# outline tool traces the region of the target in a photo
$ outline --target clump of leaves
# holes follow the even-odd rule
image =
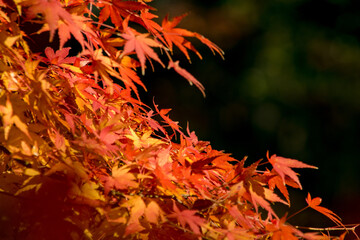
[[[153,68],[160,66],[172,68],[196,87],[205,95],[204,86],[171,57],[175,46],[190,60],[190,51],[202,58],[190,40],[198,40],[222,57],[223,53],[221,49],[202,35],[177,27],[184,16],[166,18],[159,25],[148,0],[129,1],[115,0],[94,1],[90,0],[0,0],[0,140],[0,154],[1,237],[11,239],[251,239],[330,239],[321,231],[330,229],[316,229],[310,233],[301,231],[287,222],[288,216],[278,216],[270,205],[276,202],[290,206],[289,187],[302,189],[295,168],[317,168],[296,160],[275,156],[246,165],[245,159],[237,160],[222,151],[214,150],[208,142],[201,141],[189,129],[185,132],[169,116],[170,109],[160,109],[155,105],[153,110],[140,101],[138,87],[146,89],[138,73],[144,74],[150,63]],[[353,228],[345,228],[336,214],[320,205],[320,198],[311,199],[310,194],[306,200],[308,205],[331,219],[339,228],[355,232]],[[63,47],[72,38],[80,47],[78,54],[69,57],[70,47]],[[33,50],[36,36],[48,36],[41,42],[41,52]],[[269,164],[265,171],[257,170],[260,164]],[[29,33],[29,26],[38,29]],[[174,142],[175,135],[180,139],[179,143]]]

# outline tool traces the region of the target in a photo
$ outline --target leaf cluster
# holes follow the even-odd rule
[[[160,109],[154,103],[154,110],[142,103],[137,90],[139,86],[146,89],[138,73],[144,74],[147,67],[154,61],[164,67],[165,58],[169,66],[205,93],[203,85],[171,58],[175,46],[190,60],[190,51],[202,58],[189,39],[197,39],[210,48],[213,52],[223,56],[222,50],[202,35],[177,27],[184,16],[165,18],[159,25],[149,1],[93,0],[8,0],[0,2],[0,165],[1,178],[0,195],[18,203],[20,218],[7,214],[11,227],[2,233],[9,237],[27,239],[331,239],[320,230],[310,233],[301,231],[287,222],[287,216],[278,217],[271,204],[278,203],[290,206],[289,187],[302,189],[295,168],[316,168],[299,161],[274,155],[246,166],[245,158],[240,161],[221,151],[214,150],[208,142],[199,141],[195,134],[188,129],[184,132],[169,116],[170,109]],[[29,46],[32,35],[49,32],[48,45],[58,37],[59,49],[55,50],[45,45],[42,52],[33,52]],[[310,194],[307,199],[308,206],[322,213],[341,226],[340,218],[329,210],[320,206],[319,198],[311,199]],[[69,56],[70,48],[63,47],[72,37],[80,44],[82,50],[75,56]],[[40,29],[30,35],[23,29],[24,23],[38,24]],[[261,172],[258,167],[265,164],[269,167]]]

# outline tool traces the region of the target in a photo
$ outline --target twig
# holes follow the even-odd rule
[[[360,237],[357,235],[356,230],[357,227],[360,226],[360,223],[356,224],[354,224],[344,225],[344,227],[334,226],[336,227],[319,228],[309,227],[295,226],[295,228],[299,229],[303,229],[313,231],[344,231],[344,230],[348,232],[350,231],[351,232],[355,235],[357,240],[360,240]],[[351,227],[345,227],[347,226],[353,226]]]

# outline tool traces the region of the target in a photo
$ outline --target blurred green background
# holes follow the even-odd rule
[[[158,65],[155,74],[149,68],[144,79],[149,92],[141,94],[151,106],[154,95],[156,104],[163,108],[171,108],[170,117],[186,129],[187,123],[200,139],[210,141],[213,148],[227,152],[239,159],[249,155],[249,163],[265,157],[266,152],[300,160],[306,163],[318,166],[319,170],[300,170],[304,191],[293,191],[294,211],[304,206],[307,192],[311,192],[313,197],[318,196],[323,197],[323,206],[330,208],[340,215],[346,223],[360,223],[360,162],[358,158],[360,145],[360,0],[271,0],[206,0],[184,0],[178,1],[156,0],[151,4],[158,9],[159,21],[168,13],[171,17],[186,13],[190,13],[179,26],[203,34],[221,47],[225,52],[225,62],[218,56],[213,56],[211,51],[195,40],[193,42],[203,55],[204,60],[200,60],[193,53],[191,65],[178,51],[175,58],[205,86],[207,97],[203,98],[201,92],[194,87],[190,87],[187,82],[174,72],[161,69]],[[297,216],[300,224],[313,226],[321,224],[332,225],[326,219],[310,210]]]

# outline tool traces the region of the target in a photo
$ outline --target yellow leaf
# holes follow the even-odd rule
[[[135,133],[133,129],[129,128],[131,134],[125,136],[132,140],[135,147],[137,149],[145,147],[146,148],[152,145],[156,145],[164,143],[161,140],[150,137],[150,136],[152,133],[152,131],[150,130],[146,132],[140,137]]]
[[[24,174],[28,176],[35,176],[40,175],[40,172],[32,168],[27,168],[26,170],[25,168]]]
[[[0,10],[0,17],[4,18],[6,21],[10,22],[10,20],[5,12],[4,12]]]
[[[160,208],[156,202],[152,201],[148,204],[148,205],[146,209],[145,210],[145,216],[148,221],[152,223],[158,223],[158,219],[161,215],[162,217],[162,212]]]
[[[10,37],[7,37],[5,41],[4,40],[4,44],[8,47],[11,48],[15,42],[19,39],[19,36],[14,36]]]
[[[103,201],[106,199],[100,193],[97,189],[99,186],[99,185],[93,182],[86,182],[81,188],[81,196],[91,199],[95,200],[99,200]]]
[[[20,103],[21,99],[14,95],[11,96],[7,94],[5,104],[1,104],[4,100],[5,96],[4,94],[0,100],[0,115],[2,118],[4,129],[4,136],[5,140],[8,140],[10,130],[13,124],[15,124],[18,129],[25,133],[28,138],[32,139],[28,130],[28,126],[21,120],[17,114],[22,114],[22,109],[18,109],[24,107],[24,105]],[[12,106],[15,105],[14,107]]]
[[[21,141],[21,150],[24,155],[31,156],[32,154],[31,148],[30,147],[25,141]]]
[[[40,183],[38,184],[31,184],[24,187],[18,190],[14,195],[16,196],[23,192],[31,190],[35,188],[36,191],[38,191],[42,184]]]
[[[130,217],[125,231],[125,235],[128,235],[133,233],[142,231],[144,229],[141,225],[139,221],[139,218],[143,216],[145,211],[146,206],[144,202],[140,196],[132,196],[123,206],[130,208],[131,208],[130,213]]]
[[[85,236],[89,239],[92,240],[93,239],[92,236],[91,231],[90,233],[89,229],[85,229],[84,232]]]
[[[20,119],[17,115],[13,116],[12,119],[13,122],[16,126],[17,127],[24,133],[30,138],[28,139],[32,139],[28,130],[28,126],[23,122]]]
[[[84,167],[82,163],[78,162],[72,162],[73,169],[74,171],[77,175],[78,176],[83,179],[86,180],[88,179],[88,175],[85,168]]]

